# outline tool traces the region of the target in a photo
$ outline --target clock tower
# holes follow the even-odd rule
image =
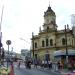
[[[56,30],[57,28],[56,21],[56,17],[55,12],[51,9],[50,4],[46,12],[44,12],[44,25],[43,26],[44,30],[51,29],[52,30]]]

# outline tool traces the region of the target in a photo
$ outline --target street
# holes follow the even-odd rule
[[[58,72],[54,72],[50,70],[47,69],[35,68],[32,67],[31,69],[26,69],[24,65],[20,65],[22,66],[19,68],[15,65],[14,67],[14,71],[15,75],[62,75]]]

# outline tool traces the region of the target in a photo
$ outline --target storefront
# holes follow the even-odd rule
[[[56,62],[61,61],[63,64],[64,67],[66,63],[66,51],[64,50],[57,50],[59,51],[55,51],[54,53],[54,57],[56,61]],[[68,63],[69,67],[74,67],[75,69],[75,50],[68,50]]]

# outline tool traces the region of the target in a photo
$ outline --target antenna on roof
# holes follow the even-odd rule
[[[50,0],[49,1],[49,8],[50,6]]]

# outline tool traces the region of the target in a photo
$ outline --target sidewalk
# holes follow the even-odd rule
[[[61,74],[62,75],[66,75],[70,73],[72,73],[66,69],[58,70],[57,68],[56,70],[47,68],[42,68],[39,66],[37,66],[37,69],[41,71],[43,71],[57,75]],[[33,66],[32,65],[32,67],[33,67]]]
[[[75,75],[75,72],[72,72],[66,69],[64,69],[60,71],[62,73],[60,74],[66,75],[71,74]]]
[[[62,75],[61,72],[51,69],[47,68],[41,68],[40,66],[36,66],[38,67],[34,69],[36,69],[39,70],[43,72],[46,72],[50,74],[50,73],[54,75]],[[32,68],[34,68],[34,67],[32,64]]]

